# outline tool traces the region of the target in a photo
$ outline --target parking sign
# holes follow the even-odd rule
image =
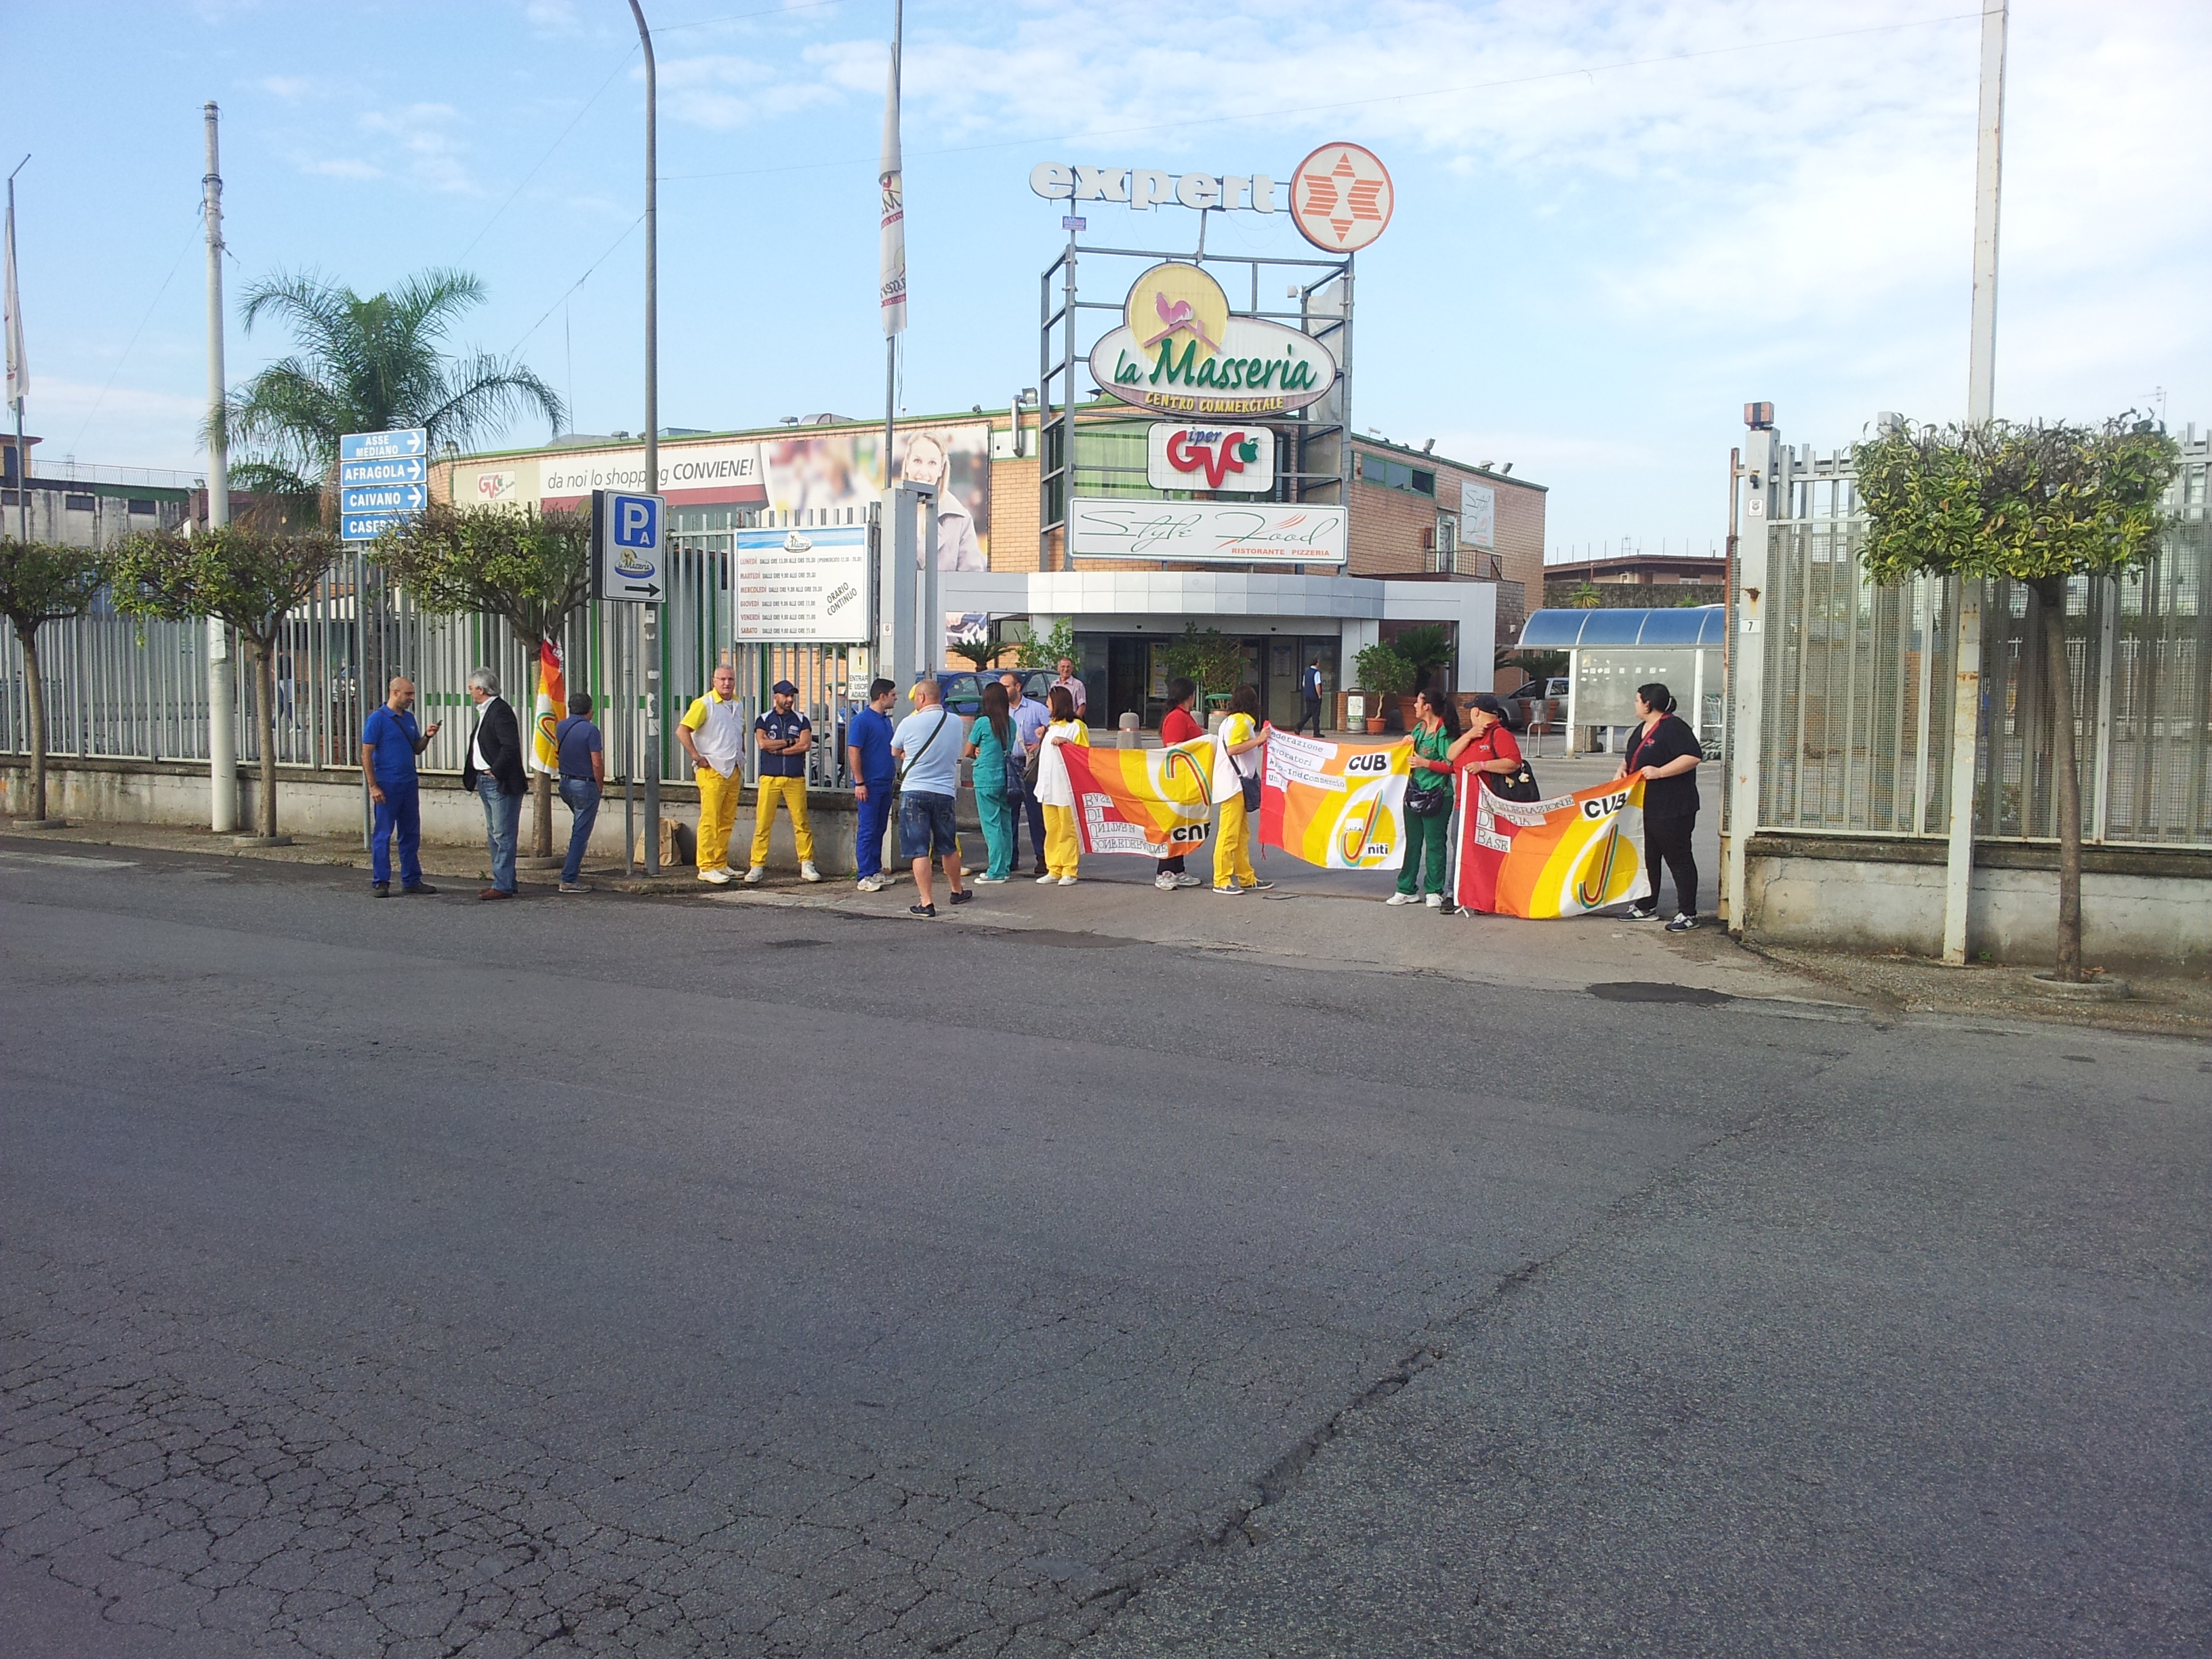
[[[653,605],[665,602],[666,585],[663,569],[663,532],[665,521],[665,503],[662,496],[604,490],[592,492],[595,593],[601,599]]]

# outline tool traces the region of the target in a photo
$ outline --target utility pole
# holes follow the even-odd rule
[[[2003,99],[2008,0],[1984,0],[1980,61],[1972,296],[1967,416],[1970,425],[1982,426],[1994,418],[1994,381]],[[1965,966],[1967,961],[1975,811],[1975,783],[1981,716],[1982,582],[1974,577],[1959,580],[1951,770],[1947,798],[1949,817],[1947,853],[1943,959],[1948,965]]]
[[[645,493],[660,495],[658,466],[657,352],[657,95],[656,65],[650,33],[639,0],[629,0],[640,37],[645,70],[645,421],[644,449]],[[639,607],[647,691],[644,798],[645,874],[649,878],[659,875],[660,701],[661,697],[658,605],[647,603]],[[667,527],[661,531],[666,545]]]
[[[225,416],[224,313],[222,261],[223,257],[217,104],[211,100],[204,105],[205,149],[204,204],[207,246],[208,385],[210,428],[207,483],[209,529],[212,532],[227,526],[228,496]],[[238,800],[234,671],[228,628],[218,618],[206,618],[211,830],[221,835],[234,832],[238,826]]]
[[[27,367],[23,356],[17,263],[15,191],[15,179],[33,157],[27,154],[7,179],[6,240],[6,327],[9,333],[5,346],[9,398],[15,417],[15,457],[18,513],[18,541],[28,544],[28,471],[24,420]]]

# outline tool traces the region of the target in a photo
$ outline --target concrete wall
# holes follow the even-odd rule
[[[1777,943],[1906,951],[1931,957],[1942,955],[1945,873],[1940,842],[1861,843],[1809,838],[1805,851],[1788,850],[1792,837],[1760,836],[1747,850],[1746,933]],[[2094,964],[2202,969],[2212,961],[2212,854],[2105,848],[2085,849],[2082,905],[2084,957]],[[2057,903],[2055,847],[1982,844],[1972,880],[1968,952],[2002,963],[2038,963],[2050,960],[2055,947]]]
[[[48,765],[49,812],[77,822],[205,827],[210,821],[209,777],[205,764],[65,759]],[[357,776],[279,769],[278,828],[286,834],[358,836],[362,829],[362,794]],[[449,776],[422,779],[422,814],[425,844],[482,848],[485,823],[481,805]],[[825,873],[849,873],[854,868],[854,805],[848,791],[815,791],[810,796],[809,814],[817,842],[816,862]],[[617,862],[622,859],[623,800],[618,784],[603,802],[591,847],[593,863]],[[27,811],[28,768],[20,757],[0,757],[0,817]],[[668,784],[662,788],[662,816],[696,829],[696,791],[689,785]],[[739,810],[732,862],[741,869],[749,860],[755,796],[748,789]],[[779,812],[771,837],[770,868],[795,870],[788,816]],[[240,823],[249,827],[258,820],[258,774],[240,770]],[[555,852],[565,851],[571,815],[556,797],[551,805]],[[525,856],[531,845],[532,806],[525,801],[520,837]],[[972,806],[963,795],[964,818],[973,819]]]

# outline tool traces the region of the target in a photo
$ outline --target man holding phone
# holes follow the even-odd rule
[[[372,847],[372,893],[378,899],[390,896],[391,844],[396,833],[398,842],[403,895],[424,896],[438,890],[422,880],[419,860],[420,829],[419,785],[416,761],[441,727],[438,721],[418,732],[412,708],[416,694],[413,683],[402,675],[390,680],[386,702],[371,713],[362,732],[361,763],[374,810]]]

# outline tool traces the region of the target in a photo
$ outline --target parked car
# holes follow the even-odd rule
[[[1049,669],[1024,670],[993,670],[980,673],[973,670],[940,670],[936,673],[945,707],[969,720],[980,714],[982,685],[1006,671],[1018,673],[1026,696],[1042,702],[1057,676]]]
[[[1525,732],[1532,724],[1558,725],[1564,720],[1570,682],[1564,677],[1531,679],[1506,696],[1504,700],[1508,711],[1507,727],[1516,732]]]

